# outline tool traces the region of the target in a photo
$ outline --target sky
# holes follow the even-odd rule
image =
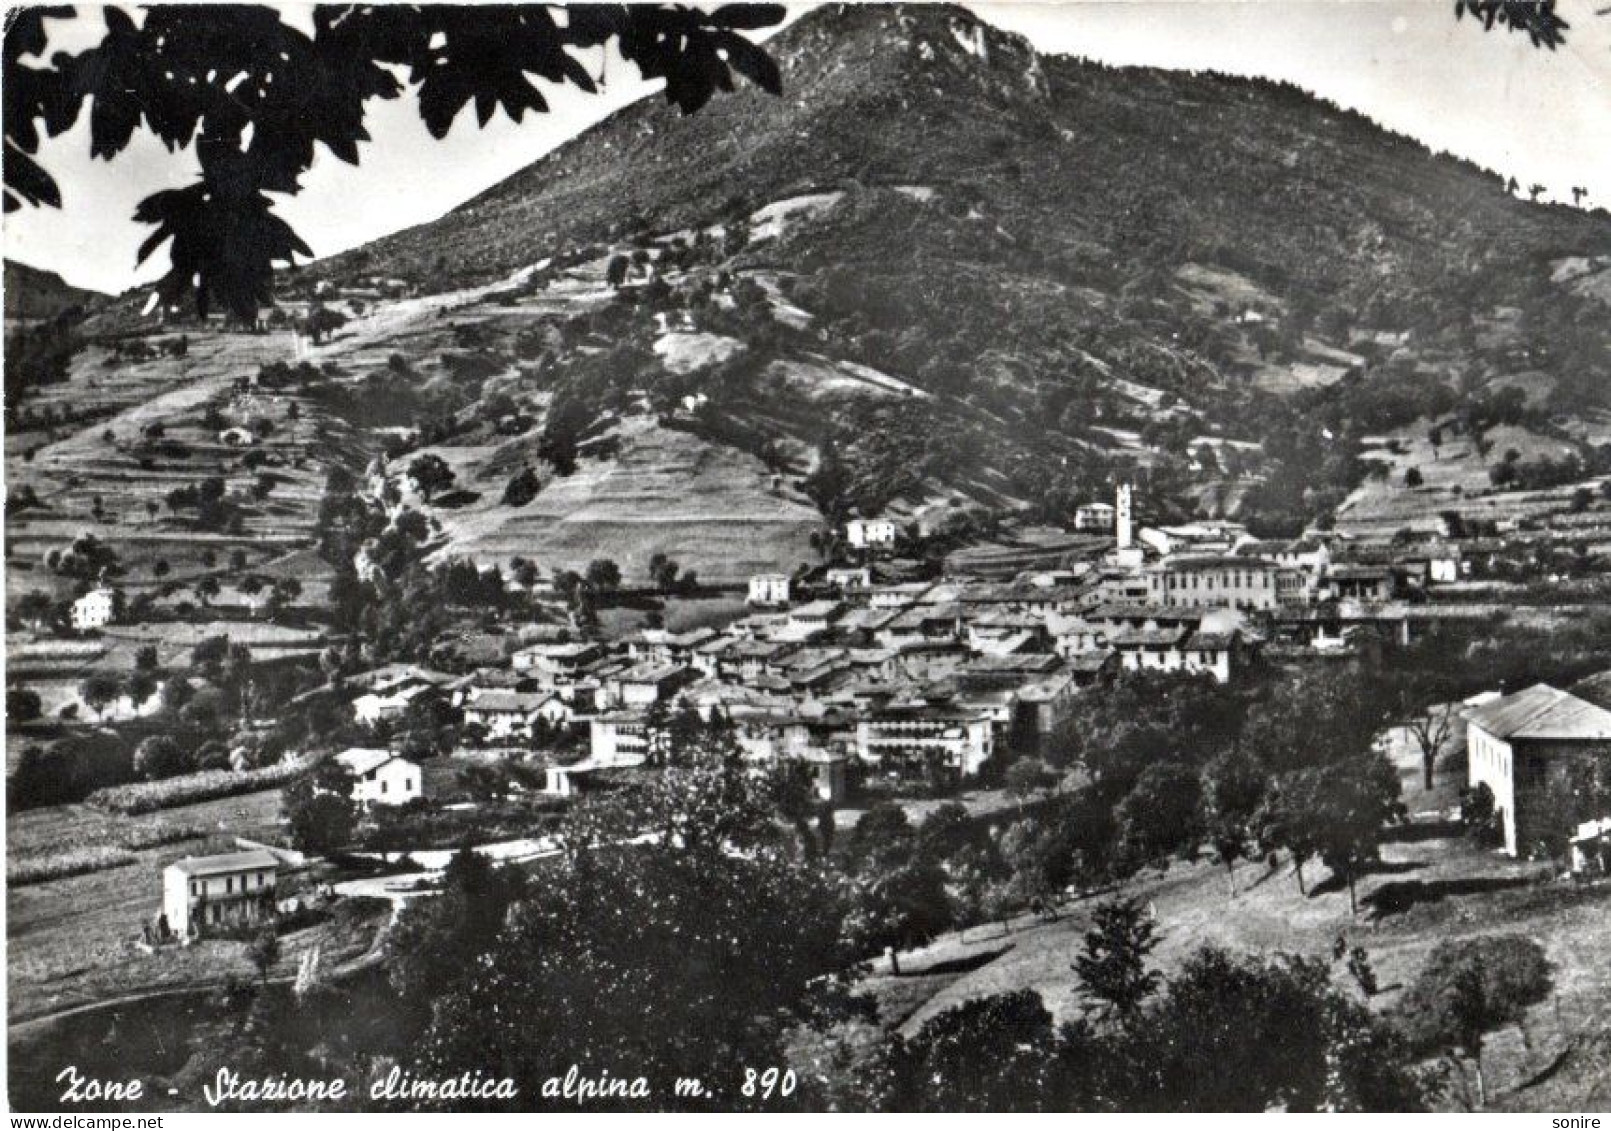
[[[1547,190],[1546,199],[1569,200],[1572,186],[1587,188],[1589,205],[1611,206],[1611,15],[1595,16],[1595,0],[1561,0],[1559,10],[1572,26],[1566,46],[1555,53],[1533,49],[1522,36],[1454,19],[1451,0],[1078,0],[1056,3],[975,2],[969,6],[990,22],[1026,37],[1040,52],[1077,55],[1117,65],[1144,65],[1285,79],[1425,143]],[[434,218],[515,172],[618,108],[658,88],[641,80],[629,65],[600,53],[587,63],[605,79],[602,95],[588,96],[569,88],[550,93],[551,112],[516,124],[501,116],[479,131],[468,110],[443,142],[431,141],[410,98],[370,104],[360,167],[350,167],[321,151],[298,196],[278,199],[277,209],[321,257]],[[56,271],[73,284],[114,292],[155,278],[164,271],[165,249],[136,271],[135,250],[150,230],[130,219],[138,200],[158,189],[190,183],[197,171],[191,153],[170,154],[144,134],[112,162],[90,160],[86,114],[74,129],[42,146],[41,160],[62,186],[64,209],[27,209],[4,218],[5,256]],[[74,21],[54,21],[51,49],[77,50],[94,42],[104,27],[98,6],[81,3]],[[306,6],[280,5],[287,21],[308,27]]]

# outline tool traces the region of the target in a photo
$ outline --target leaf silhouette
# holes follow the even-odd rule
[[[729,5],[708,13],[672,5],[585,5],[555,10],[539,5],[316,5],[310,34],[285,23],[276,9],[248,4],[206,6],[159,4],[143,8],[140,20],[119,7],[102,8],[106,32],[96,45],[75,55],[58,52],[46,68],[22,63],[48,48],[45,20],[73,14],[71,8],[25,8],[7,27],[5,37],[5,210],[28,204],[60,206],[62,195],[36,160],[40,123],[53,136],[73,126],[86,99],[90,101],[91,156],[111,160],[144,128],[172,151],[192,150],[202,169],[197,185],[155,193],[140,203],[134,219],[156,229],[140,248],[139,262],[168,244],[171,268],[157,287],[166,302],[191,294],[203,313],[217,304],[246,319],[271,298],[272,267],[313,253],[272,208],[271,193],[294,194],[321,146],[341,161],[358,165],[368,100],[397,98],[411,86],[428,132],[441,138],[468,105],[483,127],[500,110],[516,122],[549,109],[540,82],[596,91],[591,72],[570,52],[618,40],[623,54],[648,77],[666,79],[666,97],[687,112],[699,109],[717,91],[734,89],[733,71],[773,93],[781,87],[776,64],[738,32],[777,23],[785,14],[779,5]],[[406,68],[407,85],[389,68]]]
[[[5,149],[4,172],[4,210],[11,213],[22,207],[23,203],[59,207],[61,203],[59,190],[55,182],[38,164],[35,160],[8,140]]]

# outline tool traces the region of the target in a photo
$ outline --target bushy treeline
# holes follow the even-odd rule
[[[299,762],[286,761],[252,770],[207,770],[155,781],[137,782],[97,789],[86,799],[88,804],[110,811],[133,815],[258,791],[282,785],[300,775],[306,768]]]
[[[704,1080],[703,1107],[902,1110],[1317,1110],[1414,1110],[1427,1103],[1429,1089],[1395,1030],[1334,982],[1324,961],[1278,956],[1259,960],[1203,949],[1168,977],[1146,964],[1153,933],[1135,901],[1102,905],[1075,965],[1091,1007],[1087,1017],[1057,1027],[1035,993],[1005,994],[947,1010],[905,1039],[876,1031],[872,1003],[856,991],[868,959],[885,946],[906,947],[952,924],[943,856],[973,839],[969,823],[944,814],[904,832],[885,816],[869,819],[839,846],[791,774],[756,777],[717,728],[692,727],[653,774],[574,809],[558,825],[562,854],[531,872],[495,867],[467,850],[454,856],[440,897],[411,904],[388,939],[386,967],[398,1021],[382,1048],[419,1077],[444,1078],[490,1063],[517,1082],[523,1110],[555,1103],[541,1086],[574,1062],[586,1075],[645,1076],[652,1093],[601,1100],[609,1108],[677,1107],[696,1102],[670,1090],[676,1077]],[[762,1093],[745,1066],[797,1066],[787,1091]],[[370,1048],[336,1049],[362,1080],[374,1071]],[[266,1066],[291,1070],[314,1050],[281,1046]]]

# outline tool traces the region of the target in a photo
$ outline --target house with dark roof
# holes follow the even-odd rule
[[[1555,787],[1568,787],[1575,774],[1611,758],[1611,711],[1575,694],[1540,683],[1514,694],[1490,701],[1467,711],[1468,779],[1470,786],[1487,785],[1494,795],[1496,813],[1504,832],[1504,850],[1511,855],[1532,853],[1543,837],[1570,833],[1570,829],[1549,827],[1562,816],[1551,812],[1547,800]]]
[[[540,721],[552,726],[564,725],[573,718],[573,709],[555,692],[529,692],[492,688],[478,691],[465,699],[463,706],[464,723],[484,726],[488,739],[505,739],[525,736],[529,737]]]
[[[634,665],[607,677],[603,683],[610,703],[626,708],[645,707],[658,701],[669,700],[677,690],[695,678],[695,672],[685,665],[647,662]]]
[[[1108,644],[1118,655],[1124,670],[1142,672],[1183,672],[1188,674],[1209,673],[1220,683],[1229,683],[1248,660],[1248,653],[1241,631],[1219,632],[1204,632],[1182,624],[1161,627],[1119,629],[1109,639]]]
[[[1393,567],[1385,565],[1339,565],[1332,568],[1325,581],[1322,595],[1334,599],[1376,603],[1392,600],[1397,592],[1397,575]]]
[[[637,662],[652,662],[660,664],[683,663],[690,661],[697,650],[720,638],[715,628],[699,627],[683,633],[675,633],[662,629],[648,629],[627,642],[629,655]]]

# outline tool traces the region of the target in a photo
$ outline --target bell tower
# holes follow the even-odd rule
[[[1133,545],[1132,485],[1127,482],[1120,482],[1116,490],[1115,525],[1118,550],[1127,549]]]

